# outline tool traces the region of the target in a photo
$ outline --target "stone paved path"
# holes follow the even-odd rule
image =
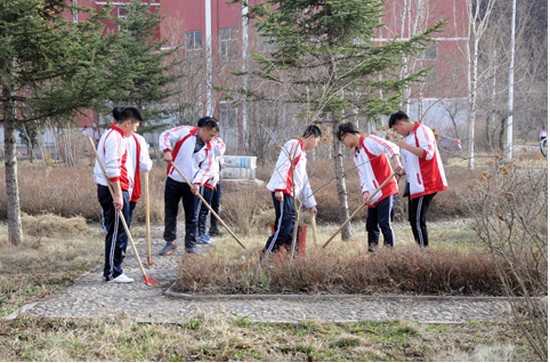
[[[258,297],[236,296],[191,296],[166,292],[176,278],[181,253],[166,257],[156,255],[162,246],[162,242],[154,242],[152,250],[155,264],[146,268],[147,274],[160,281],[153,287],[144,284],[137,264],[130,252],[125,261],[125,273],[137,280],[132,284],[103,283],[100,268],[85,274],[66,290],[53,298],[28,305],[19,311],[19,315],[42,317],[71,318],[75,317],[98,318],[114,318],[123,314],[139,322],[185,322],[191,317],[199,315],[209,316],[246,317],[252,321],[281,322],[294,322],[304,320],[313,320],[331,322],[347,322],[363,320],[381,321],[397,319],[421,322],[460,323],[475,320],[492,320],[511,313],[509,303],[504,298],[479,298],[388,296],[343,295],[333,296],[285,296],[277,295]],[[146,262],[145,243],[139,243],[138,247],[142,261]]]

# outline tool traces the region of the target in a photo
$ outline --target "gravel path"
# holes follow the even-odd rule
[[[348,322],[366,320],[378,321],[399,319],[420,322],[451,323],[461,323],[473,320],[494,320],[510,314],[510,304],[503,298],[382,296],[349,295],[309,296],[298,295],[241,296],[193,296],[171,292],[169,288],[177,277],[178,263],[182,252],[166,257],[156,255],[164,243],[159,241],[153,243],[152,251],[155,264],[146,268],[147,274],[160,281],[153,287],[144,284],[137,263],[130,252],[125,261],[125,273],[136,279],[136,283],[128,284],[103,283],[100,267],[84,275],[67,289],[51,299],[27,305],[6,319],[24,315],[33,317],[64,318],[84,317],[89,318],[115,318],[122,314],[132,318],[139,322],[185,322],[191,317],[199,315],[208,316],[246,317],[252,321],[277,322],[293,322],[305,320],[313,320],[331,322]],[[138,248],[142,261],[146,262],[145,243],[140,242]]]

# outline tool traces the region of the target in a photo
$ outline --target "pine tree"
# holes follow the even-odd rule
[[[112,48],[116,58],[110,69],[111,79],[117,80],[117,84],[112,86],[108,95],[109,104],[122,105],[133,105],[139,108],[143,113],[145,120],[162,118],[167,114],[173,113],[174,109],[166,102],[174,93],[174,87],[170,87],[183,76],[175,70],[182,61],[175,56],[179,49],[179,45],[165,50],[166,40],[157,38],[162,20],[159,13],[159,9],[150,6],[140,0],[132,0],[126,8],[127,17],[115,20],[119,30],[115,35],[117,40]],[[146,128],[151,129],[152,125]],[[111,107],[107,107],[108,112]]]
[[[0,87],[1,95],[0,122],[4,125],[5,169],[9,242],[15,245],[21,244],[23,237],[20,210],[15,135],[15,129],[31,123],[38,125],[48,122],[69,123],[78,111],[92,107],[96,109],[110,101],[121,100],[120,96],[127,97],[128,102],[142,104],[148,101],[159,101],[169,94],[158,91],[157,86],[163,83],[167,76],[157,77],[158,65],[164,64],[163,54],[158,51],[157,44],[148,40],[150,33],[146,25],[135,31],[131,40],[132,28],[124,32],[106,32],[105,23],[110,18],[108,5],[96,14],[85,8],[73,8],[67,0],[0,0]],[[73,11],[89,12],[88,19],[75,24],[64,15]]]

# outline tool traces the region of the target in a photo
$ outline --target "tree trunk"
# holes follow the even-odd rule
[[[333,139],[333,144],[335,167],[335,172],[336,176],[340,210],[340,222],[342,223],[348,219],[350,215],[347,197],[347,190],[345,180],[345,172],[343,162],[343,156],[341,144],[335,136]],[[345,241],[350,239],[352,234],[351,231],[351,226],[349,223],[341,230],[341,238]],[[333,112],[333,135],[335,135],[338,129],[338,118],[335,118]]]
[[[17,167],[16,148],[15,129],[14,108],[10,96],[10,91],[4,88],[3,93],[5,101],[3,102],[4,112],[3,116],[5,132],[4,138],[5,156],[5,172],[6,188],[7,204],[8,226],[8,238],[10,243],[17,246],[21,244],[23,240],[23,235],[20,208],[20,202],[18,186]]]

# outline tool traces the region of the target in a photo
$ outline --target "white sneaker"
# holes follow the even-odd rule
[[[128,275],[122,274],[111,280],[110,281],[110,282],[119,283],[130,283],[134,282],[134,279],[127,276]]]

